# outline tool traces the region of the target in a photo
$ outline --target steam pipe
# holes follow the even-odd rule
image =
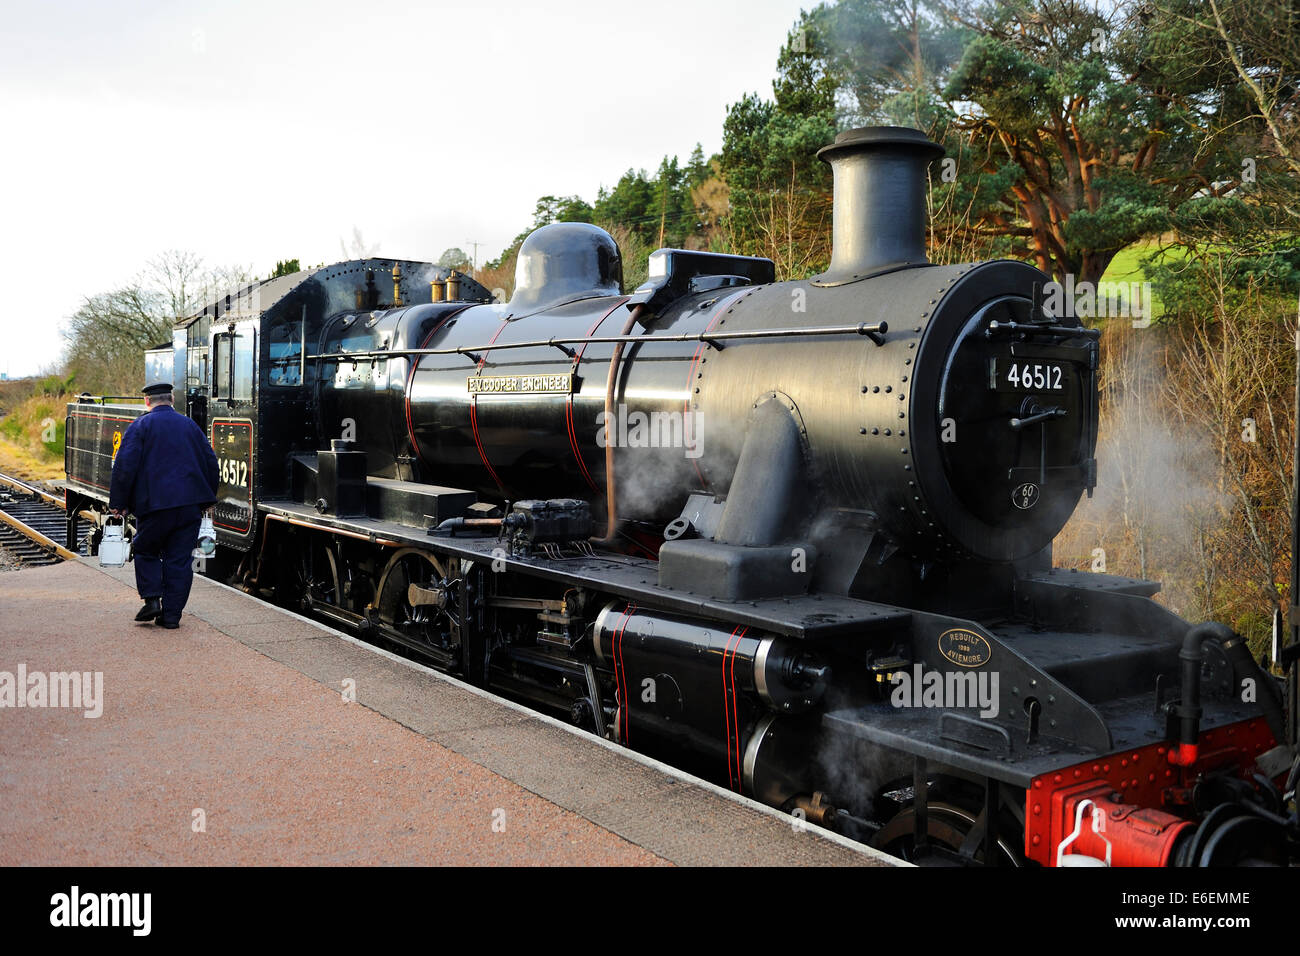
[[[1223,647],[1238,682],[1248,679],[1253,680],[1258,692],[1257,699],[1277,742],[1285,742],[1286,729],[1280,700],[1269,676],[1262,671],[1251,655],[1245,641],[1225,625],[1215,622],[1205,622],[1190,629],[1185,637],[1179,656],[1182,666],[1182,687],[1180,699],[1172,711],[1179,720],[1177,744],[1169,752],[1169,762],[1178,766],[1192,766],[1199,757],[1199,727],[1202,710],[1200,700],[1200,677],[1204,658],[1203,645],[1208,641],[1216,641]]]
[[[605,451],[607,515],[606,535],[602,538],[592,540],[596,543],[609,546],[614,543],[617,532],[616,489],[615,465],[614,460],[615,442],[607,441]],[[619,340],[616,344],[610,360],[604,409],[606,423],[613,421],[618,374],[626,341]],[[635,324],[640,320],[645,308],[643,303],[638,305],[632,310],[619,338],[624,339],[630,335]]]
[[[343,536],[379,545],[393,547],[402,547],[402,542],[381,538],[374,533],[366,534],[346,530],[330,525],[320,525],[274,513],[266,513],[266,521],[277,521],[310,530],[328,532],[329,534]]]
[[[1190,629],[1186,635],[1179,655],[1182,671],[1180,699],[1172,711],[1179,721],[1178,738],[1169,754],[1169,762],[1177,766],[1191,766],[1198,758],[1199,725],[1202,712],[1200,704],[1200,680],[1203,661],[1203,643],[1209,640],[1223,640],[1235,636],[1229,628],[1216,622],[1205,622]]]
[[[440,536],[444,535],[455,536],[457,531],[499,531],[503,526],[505,518],[475,518],[457,517],[444,520],[434,528],[430,529],[428,533],[434,536]]]

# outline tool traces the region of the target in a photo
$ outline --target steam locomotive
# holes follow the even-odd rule
[[[1053,568],[1051,543],[1096,479],[1098,333],[1043,307],[1048,276],[1018,261],[932,266],[925,254],[927,169],[943,150],[911,128],[875,127],[846,131],[818,153],[834,171],[833,257],[827,272],[808,281],[776,282],[771,260],[677,249],[654,251],[645,284],[625,294],[619,248],[604,230],[579,222],[542,226],[521,245],[514,296],[501,303],[473,279],[426,263],[371,258],[261,281],[212,303],[145,356],[148,377],[174,380],[179,405],[207,430],[219,459],[218,548],[207,573],[410,653],[483,686],[567,716],[576,724],[917,863],[969,865],[1286,865],[1296,857],[1295,741],[1281,687],[1226,627],[1189,624],[1151,600],[1157,583]],[[141,406],[87,398],[67,406],[68,541],[79,538],[78,511],[104,508],[116,443]]]

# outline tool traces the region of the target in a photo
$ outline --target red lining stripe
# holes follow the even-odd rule
[[[253,427],[251,422],[221,418],[214,418],[209,424],[209,433],[210,443],[215,451],[215,428],[218,423],[227,426],[246,427],[249,431],[249,440],[248,467],[249,484],[245,487],[248,492],[247,502],[249,510],[249,521],[247,527],[241,529],[237,526],[225,524],[214,519],[214,525],[244,536],[251,534],[254,509],[253,505],[252,486],[254,480],[253,451]],[[246,499],[237,499],[241,501]]]
[[[571,450],[585,480],[594,493],[598,489],[587,468],[579,451],[575,432],[573,399],[571,392],[566,405],[566,428],[570,442]]]
[[[139,420],[138,418],[127,418],[103,415],[86,414],[74,412],[69,414],[68,417],[78,418],[93,421],[116,421],[133,422]]]
[[[692,384],[695,379],[698,366],[706,344],[702,342],[697,346],[690,366],[686,388],[686,397],[684,405],[684,415],[690,415]],[[724,300],[719,306],[705,328],[706,332],[711,331],[720,319],[726,309],[746,293],[742,291]],[[692,459],[692,464],[705,490],[709,490],[709,485],[699,467],[699,457]]]
[[[477,394],[471,398],[470,411],[470,420],[473,437],[482,461],[484,465],[503,495],[506,494],[505,486],[489,461],[482,443],[478,427],[477,416]]]
[[[600,491],[591,475],[581,454],[576,436],[574,417],[574,393],[570,391],[566,404],[566,424],[571,446],[571,450],[584,478],[592,490],[596,492]],[[628,301],[628,297],[624,297],[603,314],[587,331],[586,337],[592,337],[607,318]],[[576,374],[588,343],[582,342],[572,360],[572,370]]]
[[[502,493],[506,496],[506,487],[491,464],[487,455],[480,436],[477,419],[477,401],[478,397],[477,393],[471,398],[470,409],[470,419],[471,427],[476,446],[483,464]],[[489,343],[489,347],[494,344],[501,334],[509,324],[509,320],[503,320]],[[489,349],[485,349],[476,366],[476,370],[480,371],[485,367]]]
[[[96,414],[92,412],[88,413],[79,412],[67,412],[65,417],[80,419],[86,421],[101,423],[110,422],[122,422],[133,423],[140,420],[143,414],[136,418],[130,418]],[[110,486],[104,486],[88,478],[79,476],[69,471],[67,475],[68,480],[82,482],[104,491],[110,491]],[[92,448],[74,448],[73,451],[87,452],[98,455],[104,454]],[[103,433],[96,436],[97,443],[102,444]],[[112,463],[110,461],[110,474]]]
[[[725,727],[725,737],[727,749],[727,766],[729,778],[729,785],[732,789],[736,789],[736,784],[733,772],[732,749],[733,731],[731,716],[732,712],[728,704],[727,660],[731,650],[732,640],[736,638],[739,625],[729,635],[722,657],[722,677],[723,703]]]
[[[418,460],[427,466],[428,462],[424,460],[414,434],[411,410],[411,397],[414,375],[421,361],[422,356],[411,356],[405,392],[405,415],[409,439],[413,450]],[[427,348],[430,342],[449,320],[467,310],[471,306],[467,305],[443,316],[424,338],[419,347],[421,349]]]
[[[736,707],[735,675],[734,671],[736,658],[741,644],[748,630],[747,626],[741,628],[737,640],[736,648],[732,651],[731,672],[731,692],[733,725],[735,733],[735,751],[737,791],[743,790],[742,746],[740,729]]]
[[[723,703],[727,751],[727,766],[730,786],[738,792],[743,791],[743,775],[741,729],[739,724],[735,683],[735,664],[741,644],[748,630],[747,626],[742,627],[738,625],[728,637],[722,660]],[[733,649],[732,642],[733,638],[736,644]]]
[[[494,334],[487,347],[480,357],[477,366],[478,371],[485,367],[489,350],[509,324],[509,320],[502,320],[502,323]]]
[[[621,708],[622,728],[620,734],[621,742],[627,746],[630,727],[630,700],[627,690],[625,671],[622,654],[622,641],[625,630],[636,609],[636,605],[629,605],[623,613],[623,618],[616,629],[612,648],[614,652],[616,685],[619,690]]]

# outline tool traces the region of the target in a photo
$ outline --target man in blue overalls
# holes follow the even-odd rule
[[[215,504],[218,481],[217,458],[201,428],[191,419],[173,409],[172,384],[159,381],[144,387],[146,412],[127,428],[112,467],[109,507],[115,515],[128,510],[137,517],[137,531],[132,543],[138,592],[145,603],[134,619],[140,622],[156,621],[161,627],[176,629],[191,589],[193,575],[192,552],[196,544],[203,512]]]

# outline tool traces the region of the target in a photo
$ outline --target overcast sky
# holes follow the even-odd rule
[[[779,49],[800,11],[800,0],[612,0],[424,2],[263,0],[228,2],[70,0],[30,3],[2,0],[0,23],[0,371],[17,378],[58,364],[63,321],[89,295],[126,283],[160,252],[174,248],[196,252],[209,265],[245,264],[264,277],[278,259],[298,257],[304,264],[338,261],[355,228],[382,255],[428,261],[477,239],[480,262],[493,257],[528,223],[538,196],[578,194],[589,200],[631,167],[653,171],[664,154],[686,157],[698,141],[708,155],[719,148],[726,107],[751,90],[769,97]]]

